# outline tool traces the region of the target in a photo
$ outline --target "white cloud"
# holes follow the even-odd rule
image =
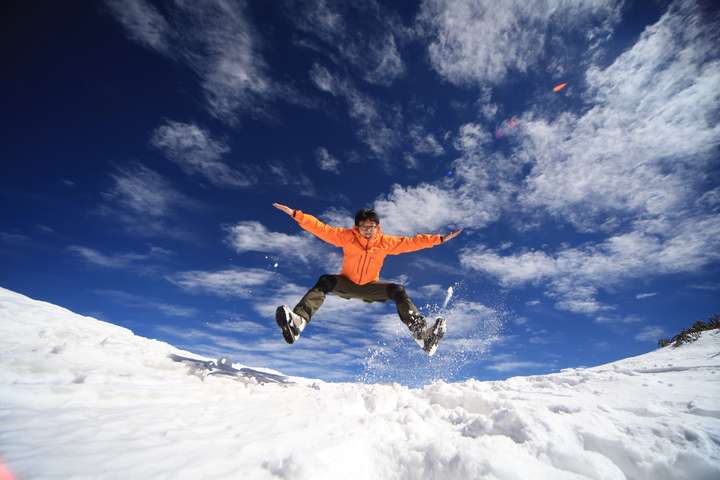
[[[351,81],[334,76],[323,66],[315,64],[310,72],[310,77],[314,84],[321,90],[344,99],[348,109],[349,116],[361,126],[356,133],[359,137],[377,157],[384,159],[388,152],[399,144],[400,136],[394,127],[401,122],[396,112],[381,111],[381,106],[371,98],[356,88]]]
[[[621,316],[611,315],[610,316],[604,315],[596,317],[595,322],[601,324],[629,324],[642,322],[643,320],[641,317],[634,315]]]
[[[321,43],[322,47],[316,47],[313,43],[305,42],[300,44],[324,54],[339,66],[349,66],[355,69],[367,82],[387,86],[406,72],[398,47],[398,31],[402,35],[402,28],[395,16],[384,7],[375,1],[354,2],[329,2],[319,0],[308,2],[299,2],[298,8],[288,8],[288,15],[299,29]],[[362,28],[356,28],[355,22],[362,22]]]
[[[168,215],[170,211],[179,206],[192,204],[190,200],[173,188],[171,184],[161,175],[139,163],[135,163],[122,167],[118,167],[115,172],[111,174],[114,184],[111,190],[102,194],[105,198],[114,202],[132,212],[153,217],[162,217]]]
[[[340,81],[330,73],[328,69],[316,63],[312,68],[309,73],[310,78],[317,88],[323,91],[331,94],[335,96],[341,94],[341,88],[343,88]]]
[[[581,298],[566,298],[560,301],[555,304],[556,308],[576,313],[586,314],[588,315],[610,308],[593,298]]]
[[[151,306],[153,306],[165,314],[169,316],[180,317],[192,317],[197,315],[197,310],[193,308],[179,306],[170,304],[162,303],[156,303]]]
[[[539,281],[546,277],[554,277],[560,272],[557,260],[540,251],[532,251],[510,256],[501,256],[493,251],[480,248],[462,250],[460,257],[461,263],[466,267],[483,271],[498,278],[505,285],[516,285],[533,281]]]
[[[259,116],[264,116],[264,102],[270,99],[283,97],[291,101],[293,96],[287,93],[287,89],[277,85],[270,79],[265,62],[259,53],[262,47],[260,37],[248,20],[244,3],[215,0],[200,2],[177,2],[161,13],[146,1],[140,0],[123,1],[107,0],[113,14],[126,30],[131,39],[191,68],[200,79],[209,111],[218,118],[229,123],[235,123],[239,112],[251,112]]]
[[[597,301],[598,289],[612,287],[626,281],[638,278],[646,278],[659,274],[697,271],[707,265],[720,259],[720,217],[708,216],[699,218],[691,217],[673,226],[674,230],[651,234],[639,230],[611,237],[600,243],[578,247],[562,249],[552,255],[539,251],[525,252],[513,255],[505,255],[480,247],[463,249],[460,256],[461,264],[467,268],[485,272],[497,278],[503,285],[516,286],[528,283],[548,285],[551,296],[559,297],[558,308],[583,313],[593,313],[608,308]]]
[[[704,284],[697,284],[689,285],[689,288],[691,288],[699,290],[712,291],[716,291],[720,290],[720,284],[708,283]]]
[[[146,295],[136,295],[121,291],[115,290],[100,290],[95,290],[96,294],[110,299],[118,303],[135,308],[144,308],[157,310],[169,316],[186,318],[196,316],[198,312],[195,308],[186,307],[148,299]]]
[[[635,340],[643,342],[658,342],[662,337],[665,333],[661,327],[657,326],[646,326],[640,333],[635,336]]]
[[[476,150],[483,147],[492,141],[492,137],[489,132],[485,130],[482,126],[478,124],[469,123],[461,126],[459,130],[458,136],[455,141],[455,148],[459,150],[466,151]]]
[[[551,30],[586,34],[587,44],[591,48],[607,34],[618,19],[621,2],[617,0],[599,1],[577,1],[551,0],[540,3],[519,0],[498,2],[487,0],[425,0],[422,4],[418,27],[429,39],[428,51],[431,63],[437,72],[446,79],[456,84],[473,84],[482,86],[488,83],[497,84],[506,79],[510,72],[525,72],[539,67],[540,61],[569,47],[563,45],[555,46],[550,35]]]
[[[351,228],[354,226],[354,220],[355,212],[351,212],[343,208],[333,207],[321,213],[318,217],[327,224],[338,227]]]
[[[117,255],[111,256],[103,254],[93,249],[80,246],[72,246],[67,249],[76,254],[91,264],[104,267],[113,268],[124,268],[130,265],[134,261],[140,260],[140,256],[133,254]]]
[[[278,262],[283,263],[287,260],[301,262],[306,266],[310,265],[322,267],[328,273],[340,272],[342,260],[336,248],[325,243],[310,234],[303,231],[292,221],[289,228],[295,228],[304,233],[296,235],[291,235],[280,232],[269,231],[264,225],[255,221],[245,221],[225,227],[226,237],[226,243],[239,253],[248,252],[260,252],[273,254]],[[332,223],[335,226],[340,226]]]
[[[490,121],[494,120],[497,115],[499,108],[496,103],[484,103],[480,105],[479,110],[481,114],[485,119]]]
[[[68,250],[84,259],[88,263],[97,266],[108,268],[116,268],[120,269],[127,268],[147,268],[147,261],[165,259],[171,254],[167,250],[157,247],[151,247],[147,253],[139,253],[105,254],[91,248],[80,246],[69,246]]]
[[[490,370],[501,372],[506,372],[524,369],[544,369],[550,366],[546,363],[535,362],[529,361],[509,361],[507,362],[500,362],[492,364],[487,367]]]
[[[442,299],[446,292],[445,288],[438,284],[429,284],[419,287],[417,290],[421,293],[422,297],[427,298],[433,298],[437,300]]]
[[[273,186],[283,185],[293,189],[294,193],[305,196],[311,197],[316,195],[317,191],[313,182],[306,174],[302,172],[302,168],[295,167],[277,162],[268,162],[265,166],[266,179],[270,179]]]
[[[14,233],[0,232],[0,243],[16,246],[24,246],[28,245],[32,243],[32,239],[26,235],[18,234]]]
[[[426,257],[427,256],[416,256],[412,258],[411,262],[413,266],[422,270],[427,270],[433,273],[438,273],[442,272],[443,274],[450,275],[454,277],[461,277],[465,274],[458,263],[454,262],[452,264],[446,261],[436,261]]]
[[[261,223],[254,221],[243,221],[225,228],[227,235],[226,241],[233,249],[239,253],[251,251],[281,254],[285,257],[295,258],[307,263],[316,255],[312,252],[317,250],[316,240],[312,237],[288,234],[270,231]]]
[[[323,147],[318,147],[315,152],[316,161],[320,169],[333,173],[338,174],[340,173],[339,166],[339,161],[333,156],[329,153],[327,149]]]
[[[695,201],[696,206],[702,210],[711,212],[716,213],[720,213],[720,186],[715,188],[707,191]]]
[[[385,34],[376,37],[370,46],[370,51],[374,60],[375,67],[366,74],[365,78],[368,82],[386,86],[392,84],[394,80],[403,76],[405,72],[405,67],[398,48],[396,38],[392,32],[385,32]]]
[[[606,68],[592,66],[586,76],[588,92],[585,99],[592,107],[580,115],[565,113],[553,121],[528,119],[523,122],[524,152],[535,161],[520,200],[528,207],[546,209],[586,230],[601,230],[609,217],[633,215],[664,216],[673,211],[686,207],[704,194],[702,185],[705,173],[715,158],[720,139],[720,123],[707,120],[717,116],[717,106],[720,102],[720,62],[712,38],[717,38],[690,2],[675,2],[657,24],[648,27],[637,42]]]
[[[392,234],[443,233],[452,226],[463,225],[481,226],[487,223],[491,216],[484,208],[462,192],[429,184],[421,184],[415,187],[403,187],[394,184],[390,192],[386,197],[381,197],[374,202],[374,208],[379,214],[384,232]]]
[[[420,162],[418,160],[414,155],[407,153],[406,152],[403,156],[404,163],[406,167],[407,168],[411,170],[420,170],[421,168]]]
[[[164,53],[168,53],[171,31],[171,27],[160,12],[154,7],[143,0],[105,0],[108,6],[117,19],[125,28],[132,39],[150,48]]]
[[[180,165],[184,172],[190,175],[200,175],[210,180],[213,184],[221,186],[242,187],[250,185],[255,182],[251,178],[224,162],[221,158],[231,150],[224,142],[211,138],[208,132],[195,125],[172,121],[168,121],[165,125],[157,128],[151,137],[151,144],[162,151],[171,160]]]
[[[113,184],[111,188],[100,193],[105,200],[99,207],[99,213],[122,225],[131,233],[143,236],[164,236],[187,240],[191,235],[169,219],[182,210],[197,210],[202,207],[199,203],[183,194],[161,175],[139,163],[132,163],[118,167],[110,174]]]
[[[423,127],[415,126],[410,129],[410,141],[412,145],[413,153],[418,154],[438,157],[444,154],[445,150],[433,134],[424,131]]]
[[[210,322],[206,323],[207,327],[213,330],[225,331],[237,333],[241,333],[245,335],[250,334],[266,334],[270,328],[268,324],[233,318],[229,318],[219,322]]]
[[[273,272],[260,269],[248,268],[235,268],[218,271],[190,271],[177,273],[166,277],[168,281],[186,290],[197,293],[205,293],[218,296],[229,297],[241,297],[246,298],[252,296],[253,288],[266,285],[278,275]]]
[[[655,292],[650,292],[646,293],[637,294],[635,299],[644,299],[653,297],[657,295],[659,293]]]
[[[555,252],[534,251],[505,255],[479,247],[462,252],[461,261],[466,267],[491,274],[510,287],[530,283],[544,285],[558,308],[589,314],[612,309],[598,298],[600,293],[626,281],[670,273],[695,272],[720,259],[720,221],[715,213],[715,190],[707,190],[707,180],[720,139],[720,125],[705,119],[716,117],[720,96],[720,62],[711,38],[717,38],[692,2],[675,2],[657,23],[647,28],[636,43],[606,67],[593,66],[587,71],[585,100],[589,106],[582,114],[562,113],[552,120],[544,120],[541,107],[521,118],[520,144],[513,157],[497,160],[498,169],[472,170],[476,176],[463,175],[470,183],[482,185],[484,181],[477,171],[500,183],[515,177],[512,168],[523,164],[532,168],[520,187],[507,189],[528,212],[548,213],[585,231],[609,235],[605,239],[575,247],[564,246]],[[466,170],[474,158],[465,153],[459,162]]]

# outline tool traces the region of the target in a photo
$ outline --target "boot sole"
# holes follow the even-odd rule
[[[293,344],[295,340],[293,335],[288,324],[288,319],[282,306],[281,306],[276,309],[276,322],[281,329],[283,336],[285,340],[288,344]]]

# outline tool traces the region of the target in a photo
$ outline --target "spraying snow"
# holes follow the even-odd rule
[[[415,390],[398,385],[336,383],[293,377],[293,384],[261,384],[224,377],[197,378],[183,365],[168,358],[169,353],[192,355],[168,344],[136,336],[132,331],[0,289],[0,460],[17,478],[108,479],[146,478],[261,479],[514,479],[720,479],[720,331],[705,332],[695,344],[661,350],[593,368],[565,370],[555,374],[488,382],[434,383]]]
[[[453,287],[449,286],[444,300],[442,305],[441,310],[444,310],[447,306],[449,302],[453,295],[454,291]]]
[[[355,380],[365,383],[398,383],[412,387],[423,386],[438,380],[447,381],[462,372],[467,365],[475,364],[490,352],[491,347],[499,340],[501,331],[506,320],[505,314],[501,309],[488,307],[480,303],[468,300],[461,283],[457,283],[447,288],[443,302],[432,304],[426,304],[421,309],[425,317],[431,322],[439,316],[447,320],[449,334],[444,337],[439,348],[433,357],[429,357],[408,341],[407,329],[392,315],[387,315],[387,321],[391,328],[383,327],[384,341],[369,348],[363,364],[364,368]],[[387,335],[390,330],[394,330],[394,335]]]

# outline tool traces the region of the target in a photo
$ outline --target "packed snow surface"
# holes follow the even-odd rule
[[[217,479],[238,478],[261,479],[705,479],[720,479],[720,332],[707,332],[695,343],[677,348],[668,348],[594,368],[565,370],[556,374],[493,381],[439,382],[415,390],[397,385],[334,383],[298,378],[291,385],[261,384],[224,377],[200,377],[166,357],[171,352],[187,355],[168,344],[136,336],[131,331],[5,290],[0,288],[0,474],[5,467],[16,479]]]

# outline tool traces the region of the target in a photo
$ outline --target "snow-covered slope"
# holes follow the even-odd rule
[[[0,458],[18,479],[106,478],[111,479],[227,479],[496,479],[720,479],[720,331],[706,332],[698,342],[675,349],[668,348],[595,368],[567,370],[553,375],[515,378],[499,382],[436,383],[417,390],[395,385],[336,384],[300,379],[291,385],[245,383],[222,377],[199,378],[166,357],[177,350],[167,344],[135,336],[128,330],[0,289]]]

